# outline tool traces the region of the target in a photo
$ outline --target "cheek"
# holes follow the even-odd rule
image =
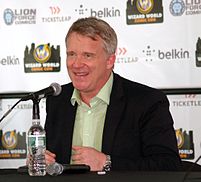
[[[107,68],[105,64],[99,64],[96,68],[96,72],[99,74],[104,74],[106,72]]]
[[[73,62],[69,60],[68,61],[67,59],[66,64],[67,69],[72,67]]]

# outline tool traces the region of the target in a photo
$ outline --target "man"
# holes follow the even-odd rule
[[[178,154],[177,145],[175,134],[173,127],[173,121],[169,111],[169,104],[166,96],[160,91],[138,83],[133,82],[121,77],[113,72],[115,60],[115,53],[117,46],[117,37],[115,31],[105,21],[92,17],[80,19],[73,23],[68,32],[66,37],[67,57],[66,61],[68,73],[72,82],[62,86],[62,93],[56,97],[49,97],[47,100],[47,116],[45,126],[47,137],[47,147],[46,158],[47,164],[55,162],[64,163],[85,164],[89,165],[92,171],[111,170],[176,170],[180,164],[180,159]]]

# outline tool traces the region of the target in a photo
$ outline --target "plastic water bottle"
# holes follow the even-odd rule
[[[40,125],[39,106],[39,101],[37,102],[36,103],[37,99],[34,103],[33,108],[33,116],[32,125],[28,132],[28,149],[29,153],[28,160],[28,172],[30,176],[42,176],[46,175],[46,163],[45,159],[46,141],[46,134],[44,128]]]
[[[45,130],[43,128],[40,124],[40,120],[34,119],[33,120],[32,125],[28,132],[28,146],[29,156],[28,171],[30,176],[42,176],[46,175],[46,164],[45,157],[46,143],[45,139],[46,140]]]

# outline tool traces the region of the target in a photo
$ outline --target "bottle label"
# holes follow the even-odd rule
[[[46,144],[45,136],[39,136],[33,135],[29,135],[28,139],[28,143],[29,147],[36,147],[45,146]]]

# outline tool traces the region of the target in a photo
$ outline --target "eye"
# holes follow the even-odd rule
[[[84,56],[85,59],[92,59],[94,56],[94,54],[92,53],[85,53]]]
[[[75,52],[71,51],[69,52],[67,52],[67,57],[70,58],[75,57],[76,56]]]

